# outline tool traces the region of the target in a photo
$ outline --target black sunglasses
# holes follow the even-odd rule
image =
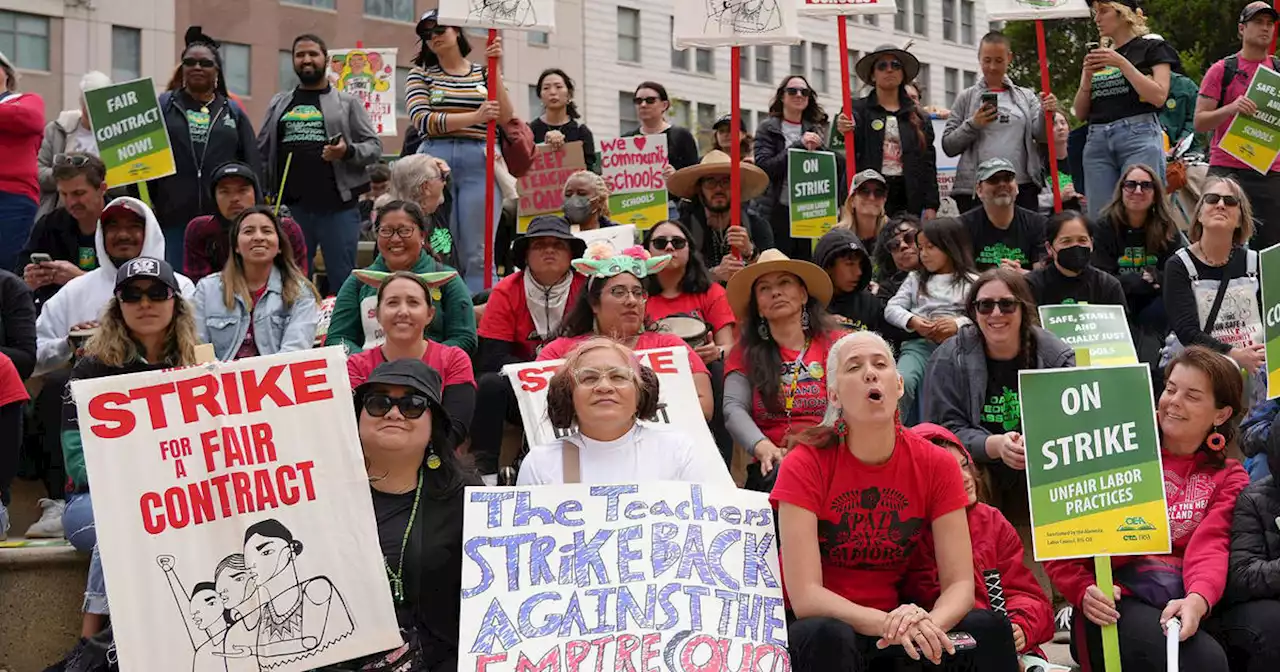
[[[789,95],[809,98],[811,92],[810,89],[801,87],[785,87],[785,93]]]
[[[876,63],[876,70],[880,71],[893,70],[901,70],[903,66],[900,60],[894,59],[889,60],[882,60]]]
[[[679,250],[683,249],[688,245],[688,240],[683,237],[674,237],[656,236],[651,239],[651,246],[655,249],[662,250],[666,249]]]
[[[1013,298],[1003,298],[1001,299],[984,299],[975,301],[973,305],[976,311],[982,315],[991,315],[998,306],[1001,313],[1007,315],[1015,313],[1021,306],[1021,302]]]
[[[82,167],[88,162],[88,156],[81,154],[73,154],[59,153],[54,156],[53,165],[59,167],[63,166]]]
[[[916,247],[916,241],[917,231],[907,231],[892,239],[890,245],[890,250],[900,250],[906,248],[912,248]]]
[[[191,57],[182,59],[182,65],[185,67],[199,67],[207,69],[215,67],[216,65],[215,61],[211,59],[199,59]]]
[[[855,193],[861,196],[878,199],[887,197],[887,191],[881,188],[861,187],[855,190]]]
[[[1221,202],[1230,207],[1235,207],[1240,205],[1240,200],[1236,197],[1232,195],[1223,195],[1215,193],[1207,193],[1203,195],[1203,202],[1208,205],[1215,205]]]
[[[1124,180],[1122,184],[1123,189],[1130,192],[1153,191],[1155,185],[1153,181],[1147,180]]]
[[[654,105],[661,99],[656,96],[648,96],[646,97],[635,97],[633,102],[637,105]]]
[[[174,298],[174,291],[166,285],[160,284],[153,284],[148,289],[144,290],[133,284],[129,284],[117,290],[116,297],[122,303],[132,304],[141,302],[144,296],[152,302],[157,303]]]
[[[449,26],[436,25],[429,28],[424,28],[418,33],[422,36],[436,37],[445,35],[449,31]]]
[[[369,394],[364,397],[363,408],[368,414],[374,417],[383,417],[387,415],[393,406],[399,409],[401,414],[407,419],[411,420],[420,418],[429,408],[429,401],[427,397],[419,394],[410,394],[396,398],[386,394]]]

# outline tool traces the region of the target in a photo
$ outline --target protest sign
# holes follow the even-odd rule
[[[555,32],[555,0],[439,0],[439,25],[462,26],[481,28],[550,32]]]
[[[1245,95],[1257,105],[1257,111],[1251,116],[1236,114],[1219,144],[1222,149],[1264,175],[1268,174],[1280,151],[1280,74],[1269,68],[1261,66],[1256,70]]]
[[[99,154],[106,168],[106,182],[114,188],[172,175],[177,171],[168,133],[157,99],[153,82],[149,77],[85,91],[83,96]],[[224,109],[211,120],[206,116],[206,123],[235,123]]]
[[[774,514],[764,493],[686,483],[661,482],[636,485],[565,485],[466,490],[458,672],[496,672],[581,670],[695,672],[790,671],[780,571],[774,535]]]
[[[379,543],[342,348],[334,347],[178,369],[72,381],[71,386],[79,416],[85,463],[92,485],[97,541],[105,574],[120,668],[132,670],[208,670],[232,659],[256,669],[303,671],[394,648],[401,642]]]
[[[1172,547],[1149,369],[1140,364],[1127,366],[1020,371],[1019,380],[1035,560],[1041,561],[1082,557],[1168,553]]]
[[[603,177],[610,190],[610,219],[620,224],[632,224],[642,231],[668,218],[668,194],[663,170],[669,161],[667,137],[663,134],[653,135],[640,135],[597,141]]]
[[[659,410],[656,416],[645,421],[657,424],[675,426],[692,438],[707,450],[718,451],[701,409],[688,360],[687,348],[673,348],[636,351],[641,362],[655,372],[660,380]],[[564,360],[549,360],[504,366],[502,372],[512,385],[519,404],[526,439],[530,445],[542,445],[554,442],[577,430],[564,431],[553,428],[547,415],[547,389],[549,381]]]
[[[356,48],[332,50],[330,54],[328,77],[334,88],[360,98],[379,136],[398,136],[396,117],[396,92],[395,70],[397,62],[397,48],[378,48],[374,49]]]
[[[1088,3],[1084,0],[987,0],[986,7],[988,19],[992,21],[1001,20],[1042,20],[1072,18],[1089,18],[1091,14]]]
[[[627,248],[638,244],[636,240],[636,228],[632,225],[621,225],[589,230],[579,230],[574,232],[575,236],[587,242],[588,246],[598,241],[607,242],[614,250],[619,252]]]
[[[895,0],[802,0],[797,9],[798,15],[805,16],[830,17],[835,16],[850,15],[895,14],[897,9]]]
[[[533,162],[529,171],[517,180],[518,204],[518,232],[525,233],[534,217],[545,214],[561,214],[564,200],[564,187],[570,175],[586,168],[582,141],[566,142],[559,151],[554,151],[546,144],[537,145]]]
[[[942,147],[942,140],[946,124],[946,120],[934,118],[931,121],[934,133],[934,140],[937,168],[936,173],[939,192],[939,198],[945,198],[949,196],[954,186],[960,155],[953,157],[948,157]]]
[[[1267,378],[1267,399],[1273,399],[1280,396],[1280,244],[1264,249],[1260,254],[1260,259],[1264,321],[1264,335]]]
[[[798,28],[797,0],[683,0],[674,4],[673,12],[674,28],[674,45],[677,50],[695,47],[709,48],[758,44],[771,45],[798,44],[802,39]]]
[[[788,153],[788,174],[790,217],[790,235],[794,238],[819,238],[837,225],[839,217],[839,206],[837,194],[837,176],[835,156],[832,152],[790,149]]]
[[[1048,305],[1039,307],[1041,323],[1046,329],[1075,349],[1077,367],[1136,364],[1138,360],[1123,306],[1106,305],[1072,304],[1068,305]]]

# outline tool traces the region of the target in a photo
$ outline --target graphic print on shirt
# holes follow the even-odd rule
[[[1164,479],[1167,497],[1171,536],[1174,541],[1189,537],[1199,525],[1206,514],[1209,502],[1217,490],[1211,475],[1197,471],[1186,478],[1166,468],[1164,472]]]
[[[188,124],[191,143],[199,145],[206,144],[209,136],[211,120],[211,113],[206,110],[189,109],[185,112]]]
[[[1020,401],[1017,392],[1007,387],[1003,387],[1003,393],[989,397],[983,405],[982,412],[982,423],[1002,426],[1005,431],[1016,431],[1020,427],[1021,419]]]
[[[822,555],[832,564],[847,569],[873,570],[905,562],[913,550],[919,535],[925,524],[924,517],[902,518],[902,512],[910,508],[908,498],[896,488],[872,486],[864,489],[847,491],[833,500],[829,508],[841,515],[836,523],[818,519],[818,535]]]
[[[878,120],[872,123],[874,129],[876,125],[880,125],[884,128],[883,155],[882,167],[884,176],[901,176],[903,172],[903,153],[898,118],[892,115],[888,115],[883,123]]]
[[[1012,247],[1000,242],[985,247],[979,252],[975,260],[976,264],[980,266],[999,266],[1004,259],[1009,259],[1024,265],[1030,261],[1020,248]]]
[[[92,247],[80,246],[78,250],[77,267],[83,271],[88,271],[96,269],[98,265],[97,258],[96,248]]]
[[[323,114],[314,105],[296,105],[280,118],[284,128],[281,142],[286,145],[319,143],[323,145],[327,140],[325,133]]]
[[[1118,272],[1122,274],[1129,273],[1139,273],[1150,267],[1158,267],[1158,257],[1147,254],[1146,246],[1132,246],[1123,248],[1122,254],[1118,261]]]
[[[1130,91],[1131,86],[1120,69],[1113,66],[1107,66],[1095,72],[1091,79],[1092,100],[1096,101],[1100,99],[1125,95]]]

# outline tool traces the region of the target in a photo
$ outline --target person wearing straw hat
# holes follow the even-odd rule
[[[40,196],[37,165],[37,158],[43,137],[44,121],[44,101],[39,95],[18,92],[18,75],[12,62],[0,52],[0,156],[6,158],[0,170],[0,268],[8,270],[17,267],[16,256],[26,241],[36,218]]]
[[[829,348],[840,336],[841,330],[825,308],[833,293],[832,280],[822,268],[808,261],[790,259],[777,249],[763,251],[756,263],[736,274],[727,286],[728,300],[737,318],[739,337],[725,364],[724,412],[729,435],[755,460],[747,467],[747,489],[769,491],[776,475],[776,468],[803,431],[820,423],[825,412],[827,398],[825,365]]]
[[[700,252],[717,281],[726,283],[764,250],[773,247],[774,237],[767,220],[752,214],[747,206],[748,201],[764,193],[770,183],[767,174],[756,166],[746,162],[740,163],[742,226],[731,226],[731,157],[724,152],[713,149],[696,165],[676,171],[668,180],[668,193],[683,199],[679,220],[685,223],[693,237],[692,245]]]

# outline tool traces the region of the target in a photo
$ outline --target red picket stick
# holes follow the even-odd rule
[[[1056,143],[1053,136],[1054,116],[1054,110],[1045,108],[1044,112],[1048,138],[1048,155],[1051,171],[1051,182],[1054,198],[1054,212],[1061,212],[1063,208],[1056,154]],[[1046,42],[1043,20],[1036,20],[1036,28],[1042,92],[1051,93],[1051,84],[1048,66]]]
[[[838,18],[838,31],[841,67],[842,85],[842,104],[845,115],[852,120],[852,88],[850,66],[848,56],[849,52],[847,22],[847,16],[841,14]],[[846,175],[851,185],[853,177],[857,174],[853,131],[845,133],[844,141],[846,156]]]
[[[495,169],[497,125],[496,119],[487,122],[486,137],[486,183],[484,233],[484,287],[488,289],[492,288],[495,262],[493,246],[494,228],[494,212]],[[489,101],[496,101],[498,88],[500,85],[497,58],[488,58],[488,77],[487,88]],[[490,28],[487,44],[492,46],[498,37],[498,31]],[[458,227],[469,226],[469,222],[457,222]]]
[[[1280,34],[1280,31],[1273,31],[1273,37],[1272,39],[1269,53],[1274,56],[1277,46],[1277,35]],[[1280,0],[1275,0],[1273,3],[1273,7],[1278,11],[1280,11]]]
[[[734,45],[731,49],[731,93],[730,146],[731,168],[730,172],[731,190],[731,226],[741,226],[741,210],[742,200],[740,167],[742,158],[741,149],[740,73],[740,47]],[[734,256],[741,257],[741,251],[735,248],[732,252]]]

